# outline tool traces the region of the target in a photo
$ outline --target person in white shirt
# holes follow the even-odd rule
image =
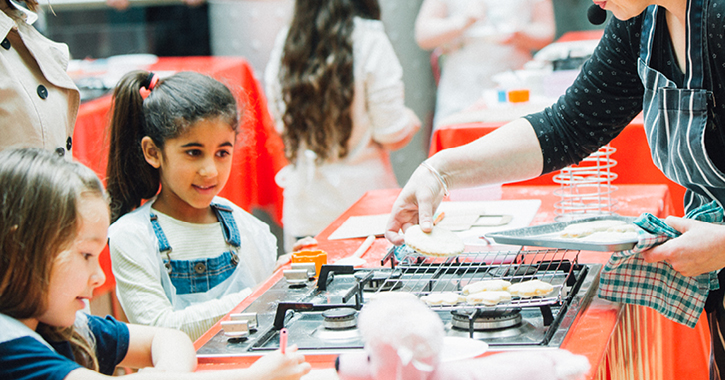
[[[420,128],[420,120],[404,103],[404,88],[402,80],[402,68],[380,21],[380,6],[376,0],[297,0],[291,25],[279,32],[265,72],[265,81],[270,111],[284,140],[286,155],[291,164],[277,174],[276,181],[284,189],[283,222],[286,247],[290,248],[296,238],[318,234],[368,190],[399,187],[389,159],[389,151],[403,148]]]
[[[485,89],[495,90],[497,84],[493,78],[496,74],[511,70],[521,69],[525,63],[532,59],[532,51],[540,49],[552,42],[555,34],[555,24],[552,0],[424,0],[415,23],[415,38],[421,48],[427,50],[439,49],[441,55],[439,59],[440,75],[437,92],[434,119],[434,128],[438,127],[446,117],[470,107],[483,97]]]

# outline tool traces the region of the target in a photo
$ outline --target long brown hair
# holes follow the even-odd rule
[[[52,152],[36,148],[0,150],[0,200],[1,204],[0,219],[0,313],[18,319],[36,318],[47,310],[51,270],[59,253],[67,249],[76,237],[79,226],[78,201],[83,196],[96,196],[105,198],[102,184],[94,172],[81,164],[64,160]],[[65,328],[45,325],[41,323],[36,330],[52,340],[69,340],[78,363],[90,369],[98,369],[93,342],[86,338],[86,334],[73,327]]]
[[[282,118],[284,129],[285,154],[292,163],[296,162],[296,155],[301,143],[316,153],[318,162],[324,161],[337,151],[338,157],[346,157],[347,145],[352,130],[351,107],[354,91],[352,34],[354,29],[353,16],[380,20],[380,8],[377,0],[296,0],[294,17],[290,26],[284,48],[279,76],[282,89],[282,98],[286,106]]]
[[[180,72],[159,81],[145,100],[140,93],[141,88],[147,85],[151,73],[144,71],[134,71],[125,75],[116,86],[113,96],[113,112],[110,128],[110,143],[106,177],[107,188],[111,198],[112,222],[140,205],[142,201],[156,195],[159,190],[160,183],[159,172],[145,161],[141,146],[142,137],[149,136],[159,149],[163,149],[166,140],[180,136],[193,124],[201,120],[220,118],[238,133],[239,119],[236,99],[225,85],[208,76],[193,72]]]

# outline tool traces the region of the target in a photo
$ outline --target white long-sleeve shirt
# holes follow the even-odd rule
[[[157,239],[152,230],[149,218],[149,206],[143,207],[119,219],[109,229],[110,247],[113,269],[117,284],[118,298],[130,322],[134,323],[180,329],[195,340],[252,292],[250,288],[193,304],[179,310],[171,301],[162,283],[165,269],[160,263]],[[191,260],[218,256],[229,248],[224,239],[220,223],[200,224],[183,222],[153,210],[158,217],[158,221],[172,248],[171,260]],[[276,259],[276,238],[270,233],[269,226],[224,199],[234,210],[234,217],[241,234],[241,245],[238,253],[241,262],[248,266],[253,277],[250,282],[257,285],[271,276]],[[223,199],[216,197],[215,203]]]

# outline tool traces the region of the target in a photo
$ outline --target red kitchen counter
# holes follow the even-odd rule
[[[281,224],[282,202],[282,192],[274,180],[274,174],[286,164],[283,142],[275,131],[273,122],[267,108],[267,103],[263,90],[254,75],[252,67],[245,59],[238,57],[161,57],[157,62],[149,67],[150,71],[162,72],[181,71],[194,71],[209,75],[228,86],[239,102],[241,116],[240,131],[235,149],[231,175],[225,187],[219,195],[228,199],[249,212],[254,208],[260,208],[268,212],[273,220]],[[108,154],[107,131],[110,119],[111,95],[83,103],[80,107],[73,136],[73,154],[75,159],[88,166],[104,180]],[[105,284],[96,290],[97,295],[114,290],[115,283],[110,267],[110,258],[106,249],[101,257],[102,265],[107,279]]]
[[[709,334],[706,319],[702,318],[694,330],[671,322],[650,309],[609,302],[595,297],[587,308],[580,312],[561,347],[574,353],[586,356],[593,367],[588,379],[684,379],[707,379],[709,347]],[[363,243],[364,238],[337,240],[328,240],[329,235],[351,216],[370,215],[389,213],[400,189],[389,189],[369,192],[317,236],[320,248],[328,252],[328,263],[350,255]],[[673,209],[669,188],[665,185],[621,185],[614,195],[619,201],[621,215],[636,216],[644,212],[649,212],[661,217],[671,214]],[[554,221],[554,204],[559,198],[552,193],[558,186],[505,186],[502,195],[502,200],[531,199],[540,199],[542,203],[531,225]],[[200,360],[199,370],[247,367],[257,358],[214,358]],[[367,260],[366,267],[376,267],[391,245],[385,238],[378,238],[363,257]],[[231,312],[236,313],[241,312],[257,297],[282,277],[281,270],[277,272]],[[579,256],[580,263],[604,263],[609,259],[610,253],[582,251]],[[335,355],[308,355],[307,360],[317,369],[333,367]],[[194,343],[197,350],[221,329],[218,323]]]

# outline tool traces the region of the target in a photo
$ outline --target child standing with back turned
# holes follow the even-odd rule
[[[420,128],[421,121],[404,103],[403,70],[380,20],[381,11],[377,0],[296,0],[292,23],[278,34],[265,74],[270,111],[276,120],[276,129],[283,135],[286,156],[292,164],[282,169],[276,176],[277,184],[284,188],[283,222],[285,234],[285,247],[289,249],[295,239],[319,233],[369,190],[399,187],[389,157],[389,152],[404,147]]]
[[[106,195],[96,174],[83,165],[61,159],[52,152],[37,148],[25,148],[0,150],[0,287],[0,380],[72,380],[109,378],[117,365],[134,368],[152,367],[131,375],[134,379],[175,380],[296,380],[309,371],[309,365],[294,347],[285,354],[277,351],[264,356],[247,369],[193,373],[197,363],[193,344],[185,334],[174,329],[125,324],[109,316],[105,318],[85,314],[81,311],[92,296],[93,290],[106,280],[98,257],[106,245],[110,217]]]
[[[272,274],[276,258],[276,241],[268,226],[227,200],[216,196],[229,178],[239,120],[235,98],[226,86],[208,76],[183,71],[160,81],[152,72],[136,71],[123,76],[115,90],[107,178],[112,210],[112,224],[109,231],[110,249],[119,300],[129,320],[134,323],[181,329],[195,340],[250,294],[253,288]],[[143,88],[150,91],[145,100],[139,91]]]

